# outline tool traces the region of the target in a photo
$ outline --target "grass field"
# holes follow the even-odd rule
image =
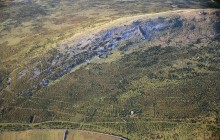
[[[64,137],[65,130],[60,130],[62,129],[56,130],[50,130],[46,129],[44,130],[30,130],[14,132],[15,131],[9,132],[1,132],[0,135],[0,140],[62,140]],[[117,137],[109,135],[94,132],[75,130],[68,130],[68,132],[67,136],[65,140],[121,140],[120,137]]]

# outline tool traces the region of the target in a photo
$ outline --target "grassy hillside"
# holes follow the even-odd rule
[[[145,139],[211,139],[216,140],[220,138],[220,102],[220,78],[220,36],[220,11],[216,9],[190,9],[196,8],[219,7],[215,3],[208,1],[164,1],[122,1],[61,1],[46,2],[34,1],[27,3],[1,1],[0,3],[3,8],[2,24],[0,28],[1,40],[0,85],[0,130],[13,131],[32,129],[58,129],[63,128],[89,130],[122,136],[132,140]],[[36,130],[23,132],[16,132],[2,133],[3,139],[11,133],[20,137],[35,136]],[[44,140],[54,136],[55,131],[50,133],[40,132]],[[81,138],[81,134],[77,134],[77,139]],[[20,12],[11,12],[11,9]],[[26,11],[31,12],[31,17]],[[135,8],[129,8],[136,4]]]
[[[159,0],[155,1],[147,0],[126,1],[112,0],[113,1],[101,0],[88,1],[82,0],[64,0],[60,1],[56,0],[51,1],[33,0],[26,1],[24,0],[14,0],[16,1],[0,0],[0,38],[1,36],[0,45],[0,52],[1,66],[0,64],[1,81],[5,80],[11,72],[15,69],[25,65],[25,62],[45,50],[54,47],[55,43],[71,36],[79,32],[85,31],[86,29],[96,27],[109,22],[118,18],[149,13],[155,13],[172,10],[187,9],[220,7],[215,3],[214,3],[209,0],[200,1],[194,0],[195,1],[173,0]]]
[[[200,138],[219,139],[219,86],[220,82],[219,78],[219,57],[218,24],[215,22],[210,23],[209,21],[215,21],[218,11],[210,11],[209,19],[199,23],[187,18],[182,18],[190,15],[183,13],[181,17],[176,19],[176,15],[166,18],[160,16],[150,22],[158,24],[157,21],[163,19],[164,23],[172,21],[171,28],[163,29],[158,29],[159,34],[152,34],[150,40],[133,43],[123,45],[123,42],[113,53],[120,53],[113,61],[108,61],[108,58],[96,57],[78,68],[54,80],[50,79],[49,85],[44,85],[25,94],[18,94],[14,92],[29,86],[27,85],[21,86],[12,83],[8,89],[2,91],[2,114],[1,118],[2,122],[16,122],[29,123],[28,126],[16,125],[11,127],[2,125],[2,130],[13,130],[39,128],[78,128],[88,130],[92,130],[115,134],[124,136],[130,139],[146,139],[155,137],[163,139],[183,139]],[[189,38],[193,34],[198,34],[205,35],[210,32],[216,35],[209,38],[201,38],[192,37],[188,42],[184,41],[184,33],[188,31],[192,25],[195,25],[193,32],[189,32]],[[43,121],[52,121],[46,125],[40,124],[34,124]],[[169,38],[161,39],[164,34],[169,34]],[[189,14],[196,16],[199,15],[198,11]],[[66,123],[58,123],[66,120]],[[110,58],[116,55],[109,55]],[[180,45],[176,42],[182,42]],[[25,78],[23,83],[26,83]]]

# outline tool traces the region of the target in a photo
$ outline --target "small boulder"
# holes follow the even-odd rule
[[[49,84],[49,80],[47,79],[43,79],[42,84],[43,86],[47,86]]]
[[[178,8],[178,5],[172,4],[171,3],[171,7],[174,8]]]
[[[11,82],[11,78],[9,77],[8,76],[6,83],[7,86],[10,86]]]

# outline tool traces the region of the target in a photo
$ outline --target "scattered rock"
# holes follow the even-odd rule
[[[39,76],[41,73],[39,69],[34,69],[33,74],[34,79],[35,78]]]
[[[209,13],[202,11],[201,11],[197,14],[202,15],[207,15]]]
[[[132,47],[147,42],[151,40],[152,41],[159,38],[166,42],[166,37],[164,37],[169,31],[172,35],[173,30],[178,30],[183,29],[185,21],[190,30],[194,30],[199,27],[195,26],[194,23],[192,24],[183,18],[179,15],[174,15],[176,16],[168,17],[160,16],[156,18],[150,19],[152,18],[138,20],[126,25],[124,24],[114,27],[116,26],[101,31],[95,34],[88,34],[88,37],[84,37],[75,39],[76,40],[66,42],[62,44],[59,44],[59,48],[63,48],[64,49],[59,49],[54,52],[53,58],[50,63],[50,69],[40,71],[36,69],[33,69],[32,73],[36,79],[42,72],[42,75],[46,73],[48,74],[47,79],[43,79],[39,84],[41,86],[48,86],[49,82],[59,78],[69,72],[78,65],[79,65],[85,62],[89,62],[92,58],[96,57],[103,59],[108,58],[108,57],[114,49],[118,49],[122,53],[128,50]],[[177,43],[174,45],[179,45],[183,39],[176,39],[171,41]],[[170,4],[173,8],[177,8],[179,6],[171,3]],[[206,15],[208,12],[199,12],[199,14]],[[202,20],[206,16],[201,16],[197,19]],[[191,21],[196,22],[195,18],[192,18]],[[191,35],[190,39],[191,38],[198,38]],[[163,39],[161,36],[164,32]],[[163,46],[167,45],[165,42]],[[167,42],[170,43],[171,39]]]
[[[11,82],[11,78],[9,77],[8,76],[6,83],[7,86],[10,86]]]
[[[28,89],[26,92],[28,96],[32,96],[32,89]]]
[[[178,5],[172,4],[171,3],[171,7],[174,8],[178,8]]]
[[[44,86],[48,86],[49,82],[49,80],[47,79],[43,79],[42,84]]]

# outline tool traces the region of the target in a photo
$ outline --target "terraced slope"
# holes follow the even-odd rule
[[[25,67],[21,67],[13,71],[8,79],[4,89],[1,92],[1,122],[10,122],[15,124],[2,124],[0,128],[12,130],[31,128],[77,128],[89,130],[93,130],[121,135],[133,139],[152,139],[156,138],[167,139],[190,139],[194,138],[203,139],[219,139],[219,110],[220,106],[219,101],[220,82],[219,77],[220,62],[219,58],[219,21],[220,11],[216,9],[196,10],[184,10],[147,15],[138,16],[119,19],[101,27],[92,29],[85,33],[79,34],[59,44],[48,52],[37,55],[26,62]],[[34,124],[42,121],[50,121],[44,123]]]

